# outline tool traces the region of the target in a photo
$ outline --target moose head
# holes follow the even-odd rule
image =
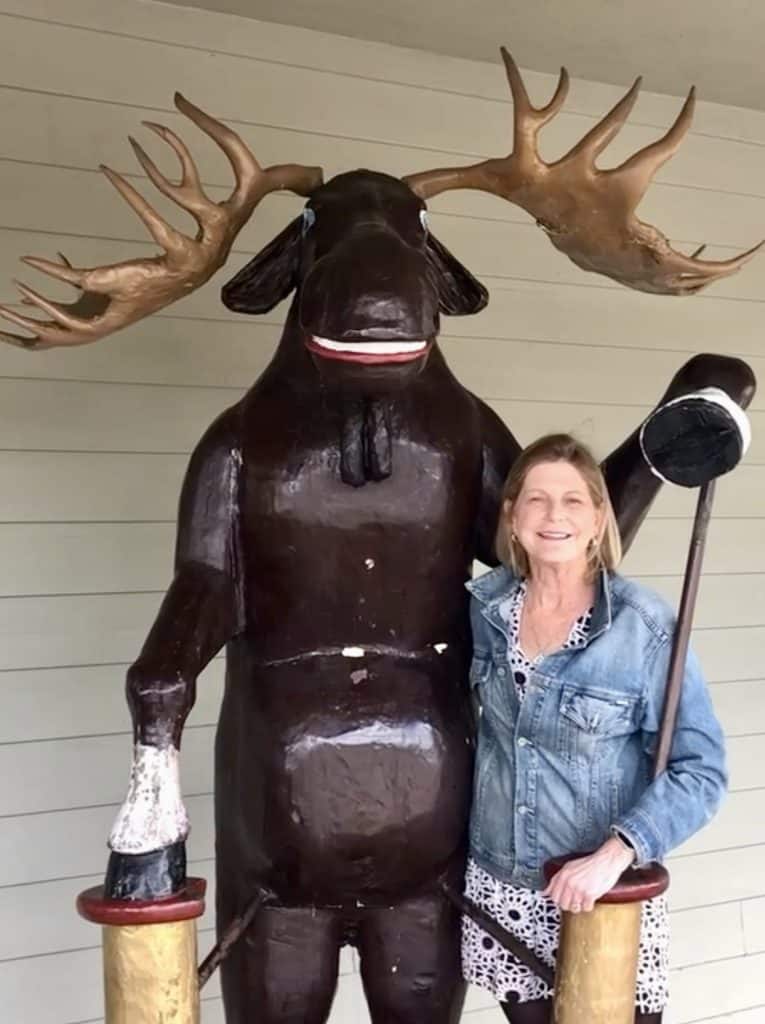
[[[294,221],[223,288],[222,300],[229,309],[250,314],[266,313],[295,289],[296,294],[291,317],[322,378],[347,390],[375,393],[400,386],[423,368],[439,330],[439,313],[458,315],[478,312],[489,301],[487,292],[429,231],[425,204],[406,183],[385,174],[361,170],[337,176],[313,192],[301,216]]]

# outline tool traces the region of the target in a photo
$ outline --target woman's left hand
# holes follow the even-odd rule
[[[561,910],[575,913],[592,911],[596,901],[613,887],[621,875],[634,860],[635,853],[618,839],[613,837],[608,840],[593,854],[567,862],[549,883],[543,894],[553,900]]]

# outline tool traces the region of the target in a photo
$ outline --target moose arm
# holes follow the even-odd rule
[[[170,743],[179,748],[182,726],[194,702],[196,677],[221,648],[239,630],[243,619],[241,581],[237,579],[238,551],[238,493],[241,461],[236,430],[238,410],[235,406],[215,422],[194,452],[186,475],[180,503],[174,577],[139,657],[128,672],[127,689],[136,742],[162,747]]]
[[[521,451],[521,446],[500,418],[488,405],[477,399],[481,421],[482,443],[482,469],[481,498],[476,529],[476,558],[488,566],[496,566],[498,561],[495,549],[495,538],[500,510],[502,490],[507,475],[513,463]]]
[[[135,745],[128,795],[118,814],[108,840],[112,853],[106,879],[107,894],[113,898],[153,898],[166,895],[182,887],[185,879],[185,840],[189,825],[180,792],[179,753],[183,725],[194,703],[197,676],[223,645],[241,629],[243,601],[238,576],[238,508],[241,461],[238,443],[238,407],[232,408],[215,422],[193,454],[185,480],[180,505],[175,575],[144,646],[127,675],[127,696],[133,720]]]
[[[179,565],[140,655],[127,674],[127,697],[133,720],[134,738],[137,743],[163,748],[170,744],[179,749],[183,724],[194,703],[197,676],[237,629],[237,600],[235,586],[229,574],[224,570],[197,562],[183,562]]]

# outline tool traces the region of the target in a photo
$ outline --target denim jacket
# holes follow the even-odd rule
[[[523,701],[519,703],[508,662],[507,626],[499,611],[521,582],[502,566],[469,583],[474,650],[470,680],[481,706],[470,829],[471,857],[501,880],[533,888],[542,887],[541,867],[550,856],[595,850],[616,829],[635,846],[638,866],[660,859],[713,818],[727,784],[723,737],[695,656],[689,654],[668,769],[652,782],[652,759],[659,729],[675,619],[667,604],[651,591],[614,573],[601,573],[589,632],[585,643],[553,653],[534,666]]]

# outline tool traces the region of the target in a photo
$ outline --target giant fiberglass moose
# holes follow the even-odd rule
[[[303,212],[223,289],[223,303],[239,312],[262,314],[295,291],[283,334],[271,363],[244,398],[217,418],[192,455],[181,499],[174,579],[126,684],[136,741],[130,792],[112,832],[108,890],[123,899],[161,896],[183,885],[186,821],[177,786],[177,754],[199,673],[225,643],[228,671],[216,742],[217,913],[222,930],[262,886],[273,895],[222,967],[228,1024],[324,1021],[329,1013],[343,943],[356,944],[373,1021],[413,1024],[456,1022],[462,1003],[456,917],[438,887],[443,879],[460,882],[470,788],[473,729],[467,678],[470,650],[465,583],[474,557],[495,565],[493,541],[501,484],[520,447],[492,410],[458,384],[438,348],[439,314],[475,314],[488,302],[486,290],[428,231],[425,200],[451,188],[482,189],[530,211],[556,246],[580,266],[645,292],[687,294],[737,270],[752,252],[722,263],[675,252],[662,234],[633,213],[657,168],[674,153],[692,118],[693,94],[666,135],[611,171],[597,170],[594,161],[623,124],[636,98],[638,83],[563,159],[546,164],[537,153],[537,133],[562,107],[569,83],[564,70],[550,104],[534,108],[511,56],[502,51],[515,107],[512,154],[468,167],[423,172],[402,180],[362,169],[322,182],[320,170],[290,165],[262,170],[239,136],[178,96],[177,107],[220,145],[233,167],[237,187],[224,203],[208,200],[184,142],[166,128],[150,125],[175,151],[183,167],[180,185],[169,182],[136,143],[137,157],[154,185],[198,220],[197,238],[187,238],[161,219],[127,181],[107,169],[109,178],[147,226],[165,254],[92,270],[31,258],[31,265],[81,290],[73,305],[57,305],[22,284],[22,295],[50,317],[43,323],[3,307],[3,315],[34,335],[3,338],[31,348],[92,342],[190,293],[224,263],[235,238],[264,194],[284,187],[309,198]],[[630,542],[660,484],[642,459],[636,431],[605,461],[604,468],[625,542]],[[665,398],[714,383],[745,405],[755,389],[751,370],[737,359],[695,356],[674,376]]]

